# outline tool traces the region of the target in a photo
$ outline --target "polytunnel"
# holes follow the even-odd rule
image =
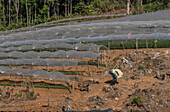
[[[31,51],[27,51],[29,52],[25,52],[23,58],[31,59],[38,58],[39,58],[39,54],[37,52]]]
[[[17,60],[12,59],[8,59],[0,60],[0,65],[9,66],[21,66],[25,65],[34,66],[76,66],[80,63],[78,62],[82,62],[83,60],[76,61],[76,60],[67,59],[63,60],[55,59],[42,59],[39,58],[35,59],[15,59]]]
[[[79,43],[75,44],[74,45],[74,49],[80,51],[84,51],[82,50],[88,51],[90,49],[87,45]]]
[[[64,58],[68,57],[67,56],[66,52],[64,50],[60,50],[58,51],[57,51],[53,53],[53,57]]]
[[[51,58],[55,56],[53,54],[55,53],[47,51],[43,51],[39,53],[39,57],[42,58]]]
[[[8,54],[3,52],[0,52],[0,58],[8,58]]]
[[[67,57],[72,58],[82,58],[82,54],[81,56],[82,53],[80,52],[74,51],[76,50],[70,50],[72,51],[67,51],[66,53]]]
[[[71,81],[69,80],[74,80],[79,81],[79,80],[78,76],[67,76],[60,72],[56,71],[52,72],[48,72],[44,70],[40,69],[36,69],[32,70],[24,69],[22,68],[12,69],[8,67],[0,66],[0,74],[3,75],[7,75],[5,76],[12,75],[25,76],[29,76],[41,78],[47,79],[49,80],[60,81],[68,83]]]
[[[32,50],[33,46],[32,48],[32,45],[25,45],[18,47],[19,52],[20,51],[23,51]]]
[[[4,66],[2,65],[7,66],[13,66],[17,65],[17,61],[13,59],[6,59],[4,60],[0,60],[0,65],[1,65]]]
[[[5,50],[2,50],[7,52],[14,51],[23,51],[38,50],[52,50],[50,49],[54,50],[52,49],[57,50],[57,49],[64,50],[74,50],[89,51],[96,51],[103,50],[107,50],[107,47],[106,47],[102,45],[98,45],[91,43],[86,45],[86,44],[79,43],[75,44],[71,45],[73,44],[61,43],[48,43],[50,44],[40,45],[42,44],[27,45],[23,45],[18,47],[14,47],[2,48],[0,48]]]
[[[24,53],[15,51],[11,51],[13,52],[5,53],[9,56],[7,57],[14,58],[20,58],[24,57]]]
[[[41,50],[45,48],[45,46],[40,44],[32,44],[34,45],[30,45],[32,46],[32,50]]]
[[[44,58],[88,58],[95,59],[99,57],[101,57],[99,56],[103,54],[99,53],[95,53],[91,51],[84,51],[82,52],[73,50],[67,51],[61,50],[57,50],[59,51],[51,52],[46,51],[40,52],[30,51],[26,52],[22,52],[14,51],[6,53],[0,52],[0,58],[22,58],[29,59]]]

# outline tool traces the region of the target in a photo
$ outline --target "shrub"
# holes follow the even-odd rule
[[[140,101],[141,103],[142,101],[142,100],[140,96],[136,97],[132,99],[132,104],[135,104],[133,105],[138,106]]]
[[[140,65],[138,67],[139,70],[143,70],[145,67],[146,66]]]

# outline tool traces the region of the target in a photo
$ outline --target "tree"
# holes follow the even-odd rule
[[[128,0],[127,3],[127,13],[129,16],[130,12],[130,0]]]
[[[29,17],[28,12],[27,0],[25,0],[26,13],[27,17],[27,27],[29,24],[29,22],[28,15]]]
[[[44,0],[44,11],[46,11],[46,0]],[[44,22],[46,22],[46,12],[44,12]]]
[[[20,1],[18,0],[14,0],[14,4],[16,9],[16,16],[17,22],[18,24],[18,19],[19,7]]]
[[[10,9],[11,5],[11,0],[9,0],[9,17],[8,15],[9,21],[9,27],[10,25],[11,17],[10,13],[11,7]]]

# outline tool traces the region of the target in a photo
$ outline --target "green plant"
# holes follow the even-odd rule
[[[19,94],[17,93],[13,96],[17,97],[17,98],[22,96],[22,94]]]
[[[150,57],[146,57],[145,59],[144,57],[144,60],[149,61],[150,59]]]
[[[140,96],[137,97],[133,98],[132,100],[132,104],[135,104],[133,105],[138,106],[140,101],[141,104],[142,100]]]
[[[37,99],[38,95],[39,96],[41,95],[39,93],[35,94],[34,90],[32,91],[31,92],[27,94],[27,99],[33,99],[33,100]]]
[[[40,88],[48,88],[61,89],[70,89],[70,87],[58,86],[53,86],[39,85],[33,85],[33,87]],[[17,84],[11,83],[0,83],[0,86],[16,86],[20,87],[24,85],[21,84]]]
[[[141,65],[139,65],[138,68],[140,70],[144,70],[145,68],[145,66]]]
[[[118,59],[118,57],[116,57],[112,60],[115,61],[119,60]]]
[[[71,70],[72,68],[73,67],[69,67],[68,70]]]
[[[88,61],[88,65],[92,65],[96,66],[100,65],[98,66],[106,67],[106,65],[101,63],[97,62]]]
[[[64,73],[66,75],[79,75],[83,76],[85,75],[80,73],[74,72],[61,72]]]

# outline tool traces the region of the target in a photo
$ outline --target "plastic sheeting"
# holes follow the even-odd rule
[[[9,46],[24,45],[28,45],[36,43],[37,44],[42,44],[66,42],[84,42],[82,41],[89,42],[105,41],[114,40],[130,39],[139,38],[143,38],[146,36],[150,39],[170,39],[170,10],[163,10],[165,11],[160,11],[138,15],[133,15],[118,19],[104,20],[99,21],[85,22],[73,24],[69,24],[64,26],[56,26],[54,27],[41,29],[33,31],[21,32],[5,35],[0,35],[0,46],[2,47]]]
[[[8,53],[1,53],[0,51],[0,58],[23,58],[28,59],[43,58],[86,58],[95,59],[99,57],[103,57],[104,59],[104,56],[100,53],[95,53],[91,51],[87,51],[81,52],[73,50],[68,51],[61,50],[54,52],[50,52],[46,51],[40,52],[30,51],[22,53],[24,52],[13,51]]]
[[[0,60],[0,65],[5,66],[21,66],[25,65],[34,66],[76,66],[80,63],[81,63],[85,62],[82,60],[74,61],[76,60],[67,59],[63,60],[53,59],[40,59],[36,58],[38,59],[15,59],[17,60],[12,59],[8,59]]]
[[[23,51],[38,50],[51,50],[49,49],[54,50],[52,49],[56,50],[56,49],[71,50],[86,51],[96,51],[103,50],[107,50],[107,47],[106,47],[102,45],[97,45],[92,43],[88,44],[76,43],[78,44],[71,45],[73,44],[59,43],[48,43],[50,44],[40,45],[41,44],[35,45],[36,44],[30,45],[25,45],[17,47],[13,47],[5,48],[4,49],[5,52],[16,51]],[[3,51],[3,48],[2,49]]]
[[[0,74],[5,75],[18,75],[27,76],[38,77],[51,80],[58,81],[63,81],[67,83],[71,82],[69,81],[73,79],[78,79],[78,77],[76,76],[67,76],[60,72],[56,71],[52,72],[48,72],[44,70],[40,69],[36,69],[32,70],[24,69],[20,68],[16,69],[12,69],[8,67],[0,66]]]

